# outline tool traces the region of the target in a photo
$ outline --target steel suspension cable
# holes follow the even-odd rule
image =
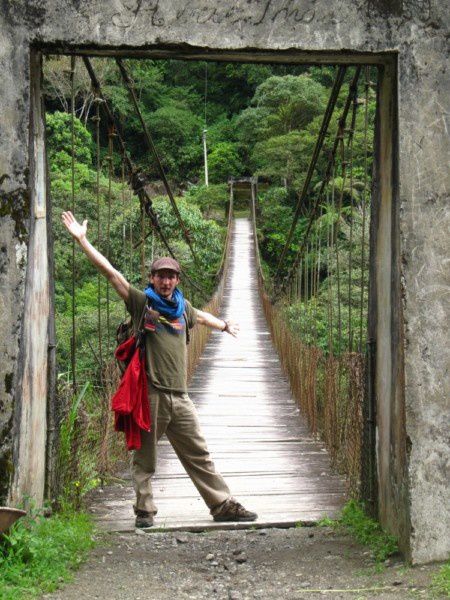
[[[341,188],[339,194],[335,232],[336,275],[337,291],[338,325],[338,333],[339,351],[341,350],[342,330],[341,294],[340,259],[340,255],[338,239],[339,233],[343,199],[344,189],[347,174],[346,165],[345,145],[343,137],[344,135],[343,129],[340,140],[341,152],[341,165],[342,179]]]
[[[124,271],[125,275],[127,275],[126,244],[127,240],[126,231],[126,221],[125,212],[126,208],[125,189],[126,189],[125,182],[125,172],[123,158],[121,161],[121,168],[120,172],[121,176],[121,198],[122,220],[122,245],[124,253],[123,259]]]
[[[356,116],[357,81],[352,96],[352,107],[353,105],[351,125],[348,131],[349,135],[346,148],[344,137],[347,130],[343,127],[341,131],[339,142],[341,149],[341,158],[342,180],[337,210],[336,233],[335,231],[336,243],[335,247],[336,253],[337,296],[338,298],[338,327],[339,349],[342,350],[341,346],[343,341],[342,330],[341,291],[341,277],[340,250],[338,241],[339,233],[342,217],[342,212],[345,189],[348,176],[350,180],[350,193],[353,194],[353,162],[352,158],[353,138]],[[349,300],[348,315],[349,320],[348,329],[348,345],[350,345],[351,331],[351,282],[349,279],[349,293],[348,302]],[[351,242],[350,244],[349,260],[351,265]],[[349,160],[347,161],[347,148],[349,153]],[[351,280],[351,269],[350,267],[349,277]]]
[[[335,158],[333,155],[333,163],[331,173],[332,180],[331,199],[331,213],[332,217],[329,224],[329,253],[328,255],[329,271],[328,277],[329,281],[329,336],[330,334],[329,343],[329,353],[331,356],[334,352],[334,328],[333,293],[333,266],[332,262],[334,237],[334,226],[333,221],[335,209]]]
[[[318,224],[317,239],[317,261],[316,270],[315,293],[315,312],[316,328],[315,333],[316,335],[315,340],[315,344],[317,347],[318,332],[317,323],[319,320],[319,308],[318,304],[319,300],[319,292],[320,274],[322,255],[322,242],[321,238],[322,232],[322,224],[323,208],[321,207]]]
[[[131,272],[131,269],[128,273],[128,268],[127,245],[126,222],[126,216],[125,214],[127,205],[125,195],[126,188],[125,179],[125,171],[123,159],[121,161],[121,197],[122,219],[122,237],[123,259],[123,269],[125,276],[125,278],[129,280]],[[126,306],[124,306],[125,316],[127,313]]]
[[[102,92],[100,84],[90,61],[88,57],[83,57],[83,61],[90,77],[92,86],[96,95],[101,101],[108,120],[109,126],[113,126],[117,134],[116,138],[124,162],[128,170],[129,180],[134,192],[145,207],[145,212],[149,217],[153,226],[157,229],[159,228],[158,218],[152,206],[152,202],[144,188],[145,180],[141,172],[136,169],[128,155],[125,144],[119,132],[115,118]]]
[[[335,80],[333,86],[324,115],[321,126],[302,190],[297,202],[291,226],[283,249],[280,256],[277,268],[275,274],[275,278],[279,274],[282,265],[291,243],[300,214],[301,209],[307,194],[309,187],[316,165],[328,128],[339,94],[343,82],[347,67],[345,66],[340,66]]]
[[[326,172],[316,199],[310,212],[310,216],[305,233],[304,233],[302,242],[289,272],[285,278],[280,288],[280,293],[283,293],[305,251],[305,245],[312,227],[322,197],[330,178],[336,152],[345,127],[346,120],[357,85],[361,70],[361,67],[357,67],[351,83],[350,83],[348,95],[339,121],[338,129],[333,147],[330,153]]]
[[[141,281],[141,285],[144,286],[146,282],[145,254],[145,242],[146,238],[145,233],[145,213],[141,204],[140,211],[140,234],[141,238],[140,251],[140,261]]]
[[[150,132],[140,110],[133,82],[122,60],[117,57],[116,62],[119,68],[123,80],[128,92],[136,113],[140,122],[149,148],[152,153],[171,204],[184,236],[194,259],[197,263],[197,257],[192,244],[188,231],[179,211],[172,191]]]

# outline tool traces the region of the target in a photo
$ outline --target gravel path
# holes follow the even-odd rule
[[[312,528],[221,531],[203,533],[152,533],[114,534],[103,537],[89,559],[76,574],[73,582],[57,593],[45,595],[50,600],[77,600],[98,598],[112,600],[198,600],[202,599],[235,600],[270,599],[278,600],[327,598],[334,599],[367,599],[432,598],[429,587],[431,577],[437,566],[408,568],[398,559],[392,559],[378,572],[369,552],[347,535],[328,528]]]

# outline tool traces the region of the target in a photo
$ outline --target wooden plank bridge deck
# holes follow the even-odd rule
[[[276,352],[272,345],[269,332],[259,299],[254,265],[253,238],[249,219],[235,219],[230,264],[225,288],[223,316],[240,322],[241,332],[238,338],[213,331],[190,385],[190,394],[197,407],[205,436],[216,467],[224,476],[233,494],[247,507],[258,512],[259,518],[255,526],[291,526],[298,522],[307,523],[336,514],[344,502],[344,484],[341,478],[331,473],[328,456],[322,444],[313,439],[291,396],[288,382],[282,371]],[[236,528],[236,524],[216,524],[209,515],[208,510],[175,455],[167,439],[163,438],[158,447],[158,467],[154,482],[154,490],[158,511],[155,526],[170,530],[203,530],[209,528]],[[92,508],[101,524],[111,530],[128,530],[133,528],[132,504],[134,497],[131,486],[112,486],[97,494]]]

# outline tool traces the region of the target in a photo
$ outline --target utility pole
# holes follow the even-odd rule
[[[207,129],[203,129],[203,140],[204,160],[205,180],[205,184],[208,188],[209,185],[208,172],[207,147],[206,140]]]

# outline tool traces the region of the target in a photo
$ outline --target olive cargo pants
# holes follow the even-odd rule
[[[150,432],[141,431],[141,449],[133,451],[132,460],[132,474],[136,496],[136,508],[156,515],[157,509],[153,500],[151,480],[156,468],[157,448],[157,443],[161,437],[165,433],[186,471],[210,510],[217,507],[230,497],[230,491],[222,476],[216,471],[208,451],[206,443],[201,431],[195,406],[187,394],[161,391],[149,385],[150,403],[152,424]]]

